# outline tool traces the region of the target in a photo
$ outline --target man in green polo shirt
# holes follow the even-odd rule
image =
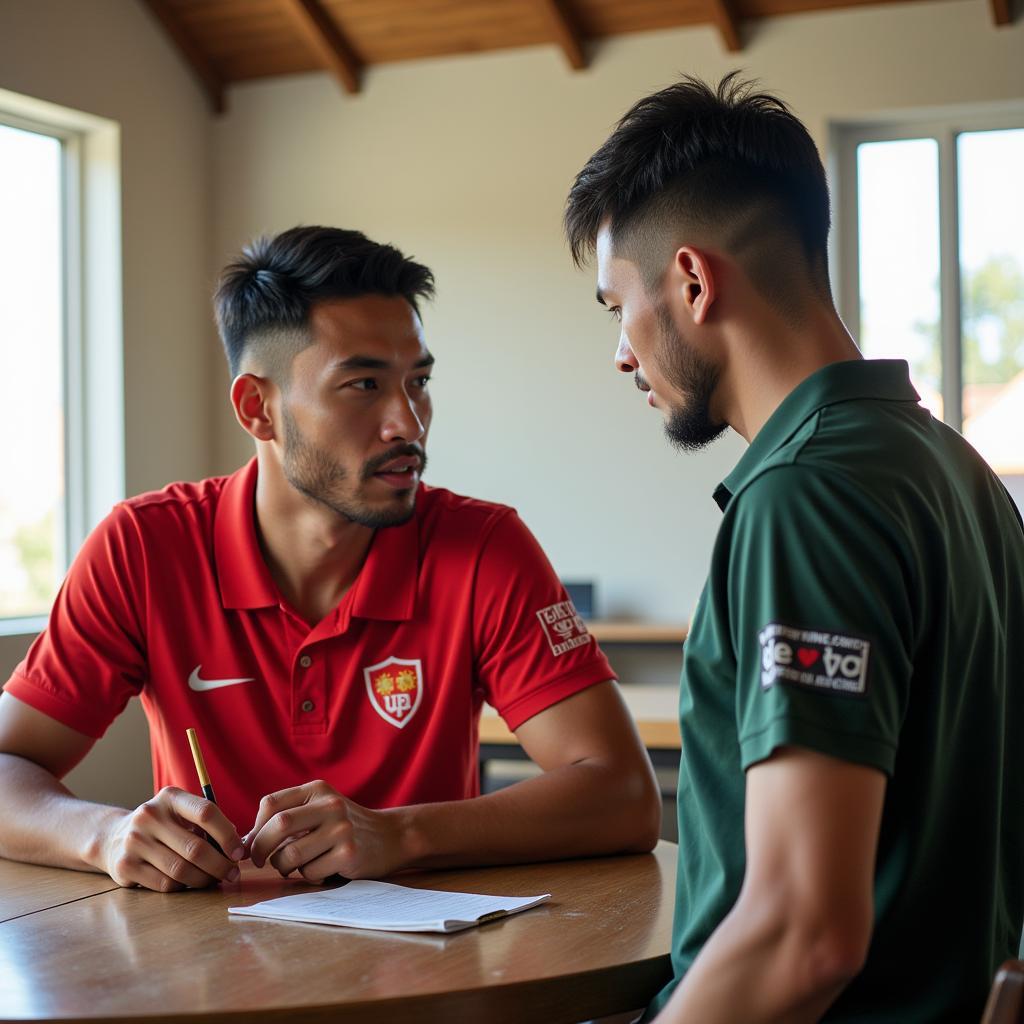
[[[872,1022],[977,1021],[997,964],[1017,954],[1024,917],[1024,526],[1001,482],[962,438],[922,409],[902,361],[864,361],[833,307],[827,268],[829,201],[821,160],[805,128],[780,101],[728,77],[715,90],[690,77],[637,103],[577,176],[565,211],[567,232],[577,264],[596,250],[599,298],[622,324],[616,361],[664,417],[668,438],[681,449],[700,449],[730,425],[751,445],[714,497],[724,514],[686,646],[680,704],[679,873],[672,955],[675,977],[647,1012],[664,1022]]]

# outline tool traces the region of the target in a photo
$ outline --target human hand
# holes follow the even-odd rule
[[[150,800],[131,811],[125,811],[108,825],[101,837],[101,865],[114,881],[125,887],[139,887],[162,892],[178,891],[185,888],[202,888],[222,880],[235,881],[240,876],[236,862],[245,857],[245,851],[234,827],[214,803],[175,787],[165,787]],[[218,853],[201,832],[211,835],[229,855]]]
[[[267,861],[284,877],[296,870],[308,881],[318,884],[333,873],[348,878],[380,878],[404,866],[403,831],[397,810],[378,811],[365,808],[346,798],[324,781],[319,780],[268,795],[262,799],[255,824],[243,841],[254,865],[261,868]]]

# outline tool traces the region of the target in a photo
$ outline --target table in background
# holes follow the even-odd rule
[[[688,632],[688,625],[681,624],[626,620],[604,619],[587,620],[587,627],[592,636],[601,644],[655,645],[683,646]]]
[[[620,687],[624,699],[636,723],[641,740],[647,749],[655,766],[678,769],[681,742],[678,715],[678,688],[630,683]],[[492,707],[485,705],[481,716],[479,730],[481,771],[485,769],[487,761],[494,759],[527,759],[515,736]]]
[[[394,880],[417,887],[507,895],[553,894],[550,902],[518,915],[452,935],[374,932],[228,916],[227,908],[308,889],[301,881],[280,879],[272,869],[244,868],[241,882],[209,890],[162,894],[116,888],[106,877],[0,861],[0,1020],[94,1021],[144,1017],[149,1024],[245,1021],[338,1022],[374,1020],[375,1024],[405,1024],[416,1021],[567,1024],[644,1005],[670,976],[669,956],[676,846],[661,842],[654,854],[504,867],[403,874]]]
[[[628,682],[621,686],[621,692],[637,725],[638,731],[654,766],[678,772],[681,744],[678,717],[678,687]],[[602,645],[657,646],[682,647],[688,631],[687,625],[618,620],[590,620],[587,624],[592,635]],[[485,705],[481,718],[479,732],[479,755],[481,791],[485,791],[487,767],[490,760],[529,760],[513,734],[494,710]],[[674,797],[674,786],[662,796]]]

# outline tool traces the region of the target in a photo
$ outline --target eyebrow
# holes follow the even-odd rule
[[[603,306],[607,304],[602,290],[599,286],[596,291],[596,298],[597,302]]]
[[[369,369],[386,370],[392,368],[392,364],[386,360],[363,355],[355,355],[335,362],[330,368],[334,371],[345,371],[357,369]],[[415,369],[431,367],[435,362],[435,357],[429,353],[414,365]]]

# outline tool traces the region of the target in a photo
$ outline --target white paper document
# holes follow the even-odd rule
[[[273,919],[388,931],[451,932],[473,927],[486,921],[523,911],[550,899],[550,894],[526,897],[504,897],[418,889],[378,881],[356,880],[334,889],[277,898],[249,906],[229,908],[229,913]]]

